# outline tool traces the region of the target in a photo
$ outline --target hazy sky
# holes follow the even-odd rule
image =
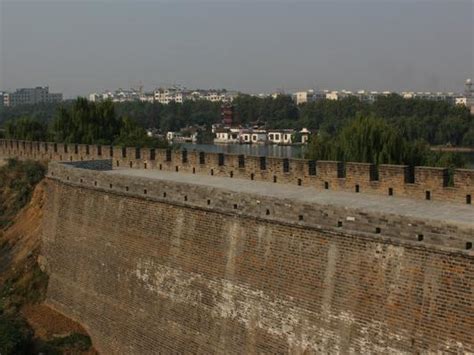
[[[0,90],[48,84],[52,91],[62,91],[69,97],[107,89],[126,88],[142,83],[147,88],[176,83],[189,87],[234,89],[253,92],[269,92],[281,88],[288,91],[306,88],[397,90],[462,90],[465,78],[474,76],[474,0],[348,0],[314,1],[231,0],[209,1],[192,0],[146,1],[135,0],[119,1],[65,0],[51,1],[0,0]]]

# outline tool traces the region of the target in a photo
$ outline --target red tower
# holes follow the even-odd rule
[[[229,127],[238,123],[237,115],[235,109],[235,108],[232,104],[226,103],[221,106],[221,113],[222,121],[223,125],[228,126],[230,126]]]

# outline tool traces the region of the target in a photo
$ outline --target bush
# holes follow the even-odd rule
[[[64,351],[61,350],[68,350],[69,353],[72,350],[81,351],[81,352],[89,350],[91,348],[92,344],[89,336],[83,334],[77,333],[73,333],[69,335],[64,337],[59,337],[42,344],[39,350],[44,353],[51,354],[60,354]]]
[[[0,354],[5,355],[16,354],[28,354],[32,341],[32,333],[24,321],[5,315],[0,315]]]
[[[46,168],[42,163],[31,161],[19,161],[15,159],[9,159],[6,165],[0,168],[0,227],[8,225],[12,217],[23,207],[27,204],[31,197],[33,190],[37,183],[42,180],[46,172]]]

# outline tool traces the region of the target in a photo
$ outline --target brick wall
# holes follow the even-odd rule
[[[126,179],[108,180],[107,174],[56,164],[50,171],[43,231],[44,251],[50,275],[47,303],[85,325],[99,351],[106,354],[191,353],[403,353],[435,352],[452,353],[473,352],[474,306],[474,254],[452,245],[445,247],[399,238],[314,225],[307,221],[297,221],[296,215],[274,216],[281,201],[273,201],[274,209],[269,216],[264,213],[268,201],[261,201],[262,205],[235,211],[232,204],[240,197],[227,195],[227,204],[219,195],[170,183],[166,186],[136,179],[134,184]],[[445,231],[455,238],[456,230]],[[163,197],[164,188],[169,194]]]
[[[310,186],[316,189],[328,189],[386,195],[401,196],[416,199],[427,199],[435,201],[450,201],[462,204],[471,203],[474,192],[474,170],[459,169],[454,172],[453,186],[448,186],[447,170],[442,168],[418,167],[412,168],[405,166],[384,165],[376,166],[371,164],[318,161],[314,162],[298,159],[285,159],[266,157],[242,156],[230,154],[220,154],[189,151],[185,154],[180,151],[173,151],[114,147],[106,146],[28,142],[12,140],[0,140],[0,156],[62,161],[78,161],[111,159],[115,167],[123,167],[155,169],[247,179],[271,181],[278,183]]]
[[[307,202],[287,198],[240,192],[236,193],[227,189],[195,185],[191,186],[185,183],[135,176],[110,174],[104,171],[102,163],[107,161],[85,161],[72,163],[64,163],[53,162],[49,164],[48,177],[76,187],[90,188],[132,197],[144,198],[155,201],[182,205],[192,208],[205,208],[225,213],[237,214],[242,217],[259,218],[287,224],[297,224],[303,227],[345,231],[353,233],[377,234],[379,238],[394,238],[412,242],[436,245],[465,251],[467,244],[474,242],[474,230],[471,225],[467,226],[446,221],[442,217],[430,219],[398,214],[393,211],[386,213],[377,209],[358,209],[348,205]]]

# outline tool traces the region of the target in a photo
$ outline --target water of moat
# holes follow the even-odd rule
[[[218,153],[241,154],[255,156],[266,156],[286,158],[302,158],[305,152],[306,146],[282,146],[278,145],[244,144],[199,144],[185,143],[180,146],[189,150],[195,150],[213,153]],[[474,152],[469,152],[467,153],[461,153],[466,157],[467,163],[467,168],[474,169]]]

